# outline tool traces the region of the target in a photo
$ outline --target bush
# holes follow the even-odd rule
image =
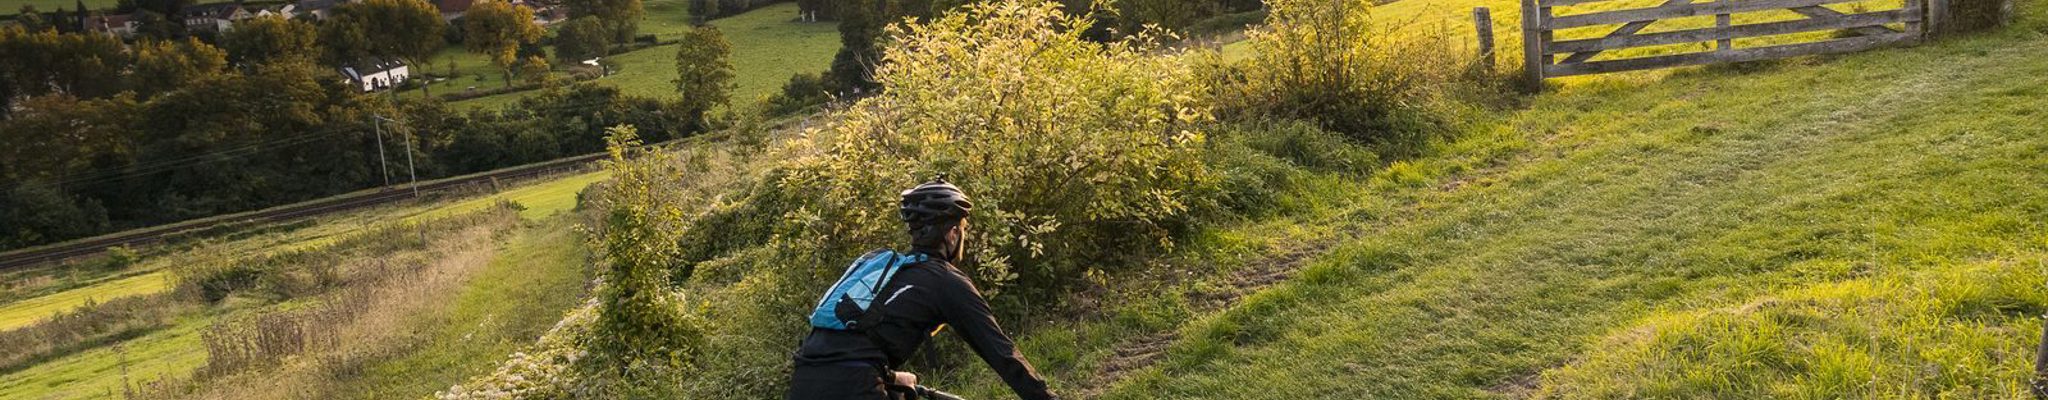
[[[766,99],[763,107],[769,115],[775,116],[790,115],[796,114],[809,108],[827,103],[831,99],[824,81],[820,75],[815,73],[801,73],[792,75],[790,79],[782,88],[781,92]]]
[[[10,188],[0,189],[0,227],[0,249],[9,249],[41,244],[63,239],[81,237],[107,230],[109,224],[106,210],[95,200],[66,194],[51,185],[40,182],[28,182]]]
[[[883,94],[862,101],[831,124],[781,148],[790,162],[774,167],[772,184],[754,202],[778,205],[788,225],[780,237],[825,238],[815,246],[843,253],[825,253],[838,256],[902,241],[901,224],[890,218],[896,192],[939,173],[948,173],[977,200],[973,246],[984,256],[962,263],[989,292],[1015,282],[1020,290],[1043,291],[1074,282],[1090,270],[1115,267],[1171,243],[1167,227],[1186,217],[1187,189],[1207,185],[1214,177],[1202,163],[1203,123],[1210,120],[1202,82],[1193,79],[1182,57],[1159,56],[1149,34],[1106,45],[1081,38],[1086,22],[1061,12],[1055,4],[1003,4],[971,5],[925,25],[891,28],[901,43],[884,51],[886,61],[876,74]]]
[[[2005,26],[2011,23],[2014,13],[2014,0],[2009,0],[1950,0],[1949,19],[1940,25],[1942,31],[1936,33],[1957,33],[1987,30]]]
[[[678,378],[676,372],[689,366],[691,353],[701,347],[702,335],[696,317],[685,312],[680,293],[670,289],[671,269],[683,250],[674,236],[685,229],[673,203],[660,201],[662,184],[679,176],[659,166],[670,166],[667,152],[648,152],[639,143],[633,126],[612,128],[608,143],[614,180],[608,188],[601,235],[592,235],[592,245],[603,259],[604,283],[598,291],[600,306],[594,328],[585,345],[592,350],[591,376],[614,383],[603,397],[673,397],[665,380]],[[646,158],[646,163],[627,162],[635,158]]]
[[[564,65],[573,65],[581,61],[606,55],[606,51],[609,46],[608,40],[611,34],[607,26],[595,16],[583,16],[571,20],[558,28],[554,41],[556,58]]]
[[[120,298],[104,303],[97,303],[91,300],[73,310],[57,314],[31,325],[0,332],[0,373],[9,373],[33,366],[40,362],[134,337],[169,325],[172,317],[192,304],[178,300],[168,293]]]
[[[1412,145],[1446,122],[1437,109],[1470,60],[1460,56],[1446,56],[1434,50],[1453,47],[1439,42],[1446,39],[1421,34],[1374,31],[1367,11],[1371,6],[1368,0],[1273,0],[1265,26],[1248,34],[1254,57],[1236,65],[1218,66],[1215,79],[1227,82],[1218,95],[1222,116],[1237,120],[1259,120],[1281,117],[1315,121],[1324,129],[1341,133],[1361,143],[1397,146]]]

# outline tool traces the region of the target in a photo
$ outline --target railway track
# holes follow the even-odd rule
[[[172,235],[234,224],[267,223],[282,222],[314,217],[414,199],[416,194],[422,196],[488,183],[531,178],[578,168],[604,158],[606,154],[598,153],[471,175],[418,183],[417,190],[408,185],[392,186],[368,193],[358,193],[309,201],[254,211],[182,222],[140,229],[109,235],[0,253],[0,270],[7,270],[95,255],[117,246],[137,246],[157,243]]]

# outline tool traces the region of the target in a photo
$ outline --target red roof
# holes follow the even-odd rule
[[[464,12],[473,5],[474,0],[438,0],[437,5],[441,13],[455,13]]]

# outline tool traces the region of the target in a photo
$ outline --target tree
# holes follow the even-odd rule
[[[77,33],[73,24],[75,20],[71,12],[60,6],[57,10],[52,13],[50,17],[46,20],[50,27],[60,33]]]
[[[17,25],[30,32],[39,32],[53,28],[48,21],[35,8],[32,4],[24,4],[20,8],[18,13],[14,20]]]
[[[77,188],[106,184],[92,179],[79,179],[76,175],[124,164],[128,148],[129,120],[137,112],[133,96],[117,95],[107,99],[82,100],[67,94],[58,93],[24,99],[11,117],[0,121],[0,151],[0,182],[8,182],[0,191],[0,227],[0,248],[12,248],[83,236],[104,231],[108,224],[106,213],[98,201],[78,196]]]
[[[377,57],[400,59],[415,67],[424,68],[426,60],[439,50],[445,43],[442,34],[446,24],[441,18],[438,8],[429,2],[421,0],[364,0],[359,2],[349,3],[335,9],[335,15],[329,19],[352,21],[362,27],[375,27],[362,30],[369,55]]]
[[[249,19],[237,23],[234,30],[227,32],[222,39],[222,46],[227,52],[229,59],[238,65],[250,65],[266,63],[279,59],[309,59],[318,56],[319,47],[316,41],[317,33],[313,24],[280,16],[264,16]]]
[[[878,42],[889,18],[884,9],[886,4],[878,0],[848,0],[839,7],[841,46],[824,77],[835,93],[846,95],[869,92],[879,87],[871,80],[872,71],[881,58]]]
[[[564,0],[562,4],[568,7],[571,19],[586,16],[594,16],[605,23],[612,35],[610,39],[610,43],[626,43],[631,41],[637,32],[637,23],[645,15],[641,0]]]
[[[0,106],[7,105],[16,96],[32,96],[56,92],[66,93],[82,98],[97,98],[111,95],[120,91],[119,69],[127,63],[127,53],[123,51],[121,40],[105,35],[59,34],[53,30],[28,31],[18,26],[0,26],[0,80],[6,80],[9,96],[0,99]]]
[[[372,54],[366,27],[360,22],[352,19],[333,18],[319,25],[317,37],[320,44],[322,63],[329,65],[347,65],[368,57]]]
[[[496,66],[504,73],[506,86],[510,87],[513,70],[519,62],[518,51],[521,45],[537,41],[545,31],[533,22],[533,14],[531,9],[498,0],[483,0],[474,4],[464,17],[465,45],[471,52],[487,55]]]
[[[87,20],[92,10],[85,5],[82,0],[76,0],[75,4],[77,13],[75,16],[75,21],[71,21],[74,32],[85,32],[87,28]]]
[[[717,0],[693,0],[690,4],[689,12],[698,19],[699,22],[710,20],[718,16],[720,12],[719,7],[721,3]]]
[[[677,61],[678,77],[674,82],[682,96],[681,106],[688,114],[691,123],[702,124],[703,115],[712,108],[728,104],[733,84],[734,68],[729,60],[731,46],[716,27],[706,25],[692,29],[685,34],[678,45]]]
[[[610,33],[603,22],[594,16],[585,16],[570,20],[558,29],[555,40],[555,57],[564,63],[573,63],[605,55],[609,46]]]
[[[530,56],[523,59],[520,63],[518,69],[520,77],[530,83],[544,85],[551,84],[551,75],[549,74],[551,67],[544,57],[536,56]]]
[[[0,148],[0,181],[9,182],[44,181],[52,184],[57,178],[90,170],[98,163],[114,160],[129,152],[126,140],[130,118],[135,114],[137,105],[132,96],[118,95],[105,99],[80,99],[62,92],[22,99],[17,113],[0,122],[0,142],[9,144]]]
[[[185,31],[185,27],[181,22],[173,20],[165,15],[171,15],[148,9],[144,9],[133,13],[136,23],[136,35],[143,38],[170,39],[182,36]]]
[[[147,40],[138,43],[133,52],[134,62],[128,77],[129,88],[137,92],[142,98],[147,99],[161,93],[175,90],[191,82],[207,80],[218,76],[227,66],[227,52],[192,38],[181,41],[169,41]]]

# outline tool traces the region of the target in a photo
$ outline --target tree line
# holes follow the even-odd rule
[[[639,0],[564,0],[570,18],[551,37],[533,22],[533,10],[500,0],[479,1],[460,19],[445,23],[435,6],[423,0],[365,0],[338,6],[325,19],[261,17],[241,21],[221,34],[185,31],[182,24],[144,25],[130,41],[88,31],[81,26],[39,21],[80,21],[83,13],[60,18],[23,13],[26,22],[0,29],[0,139],[9,144],[0,158],[0,249],[30,246],[118,230],[249,210],[384,185],[388,173],[378,161],[401,159],[410,140],[421,177],[432,178],[487,170],[602,150],[601,128],[631,123],[650,141],[681,137],[707,129],[709,111],[727,104],[734,69],[724,58],[732,50],[715,28],[701,27],[679,38],[677,101],[630,98],[611,88],[550,82],[546,41],[553,41],[556,60],[571,62],[610,53],[638,40],[637,25],[645,13]],[[928,19],[972,0],[861,0],[830,2],[803,0],[798,5],[840,25],[842,48],[824,75],[798,75],[761,110],[775,115],[799,112],[832,99],[866,96],[878,89],[872,78],[887,24]],[[504,73],[507,86],[516,75],[548,88],[505,109],[457,112],[440,103],[366,94],[341,83],[336,67],[367,58],[407,61],[417,73],[425,72],[424,61],[452,42],[487,57]],[[1130,0],[1101,5],[1089,0],[1063,0],[1069,13],[1097,15],[1087,36],[1108,42],[1150,23],[1174,29],[1208,17],[1260,8],[1257,0]],[[192,0],[124,0],[120,8],[143,14],[175,15]],[[702,21],[759,6],[768,2],[705,0]]]
[[[446,36],[460,36],[464,48],[489,55],[498,66],[509,70],[544,62],[544,53],[530,54],[545,31],[533,24],[532,10],[502,1],[479,1],[464,18],[447,24],[434,6],[421,0],[365,0],[339,6],[324,20],[259,17],[237,22],[234,28],[218,35],[140,33],[131,40],[50,25],[14,24],[0,28],[0,144],[0,213],[0,249],[19,248],[120,230],[274,206],[384,185],[388,176],[404,177],[403,164],[379,160],[404,160],[409,149],[422,179],[470,173],[602,151],[602,128],[631,123],[655,141],[686,136],[706,129],[705,110],[722,105],[731,84],[730,49],[715,32],[687,35],[693,78],[677,82],[690,102],[628,97],[611,87],[555,83],[502,109],[458,112],[428,96],[416,101],[376,92],[366,93],[344,81],[337,67],[362,58],[410,60],[415,66],[442,48]],[[640,13],[638,0],[572,0],[570,14],[604,20],[607,40],[630,39]]]
[[[842,44],[829,70],[821,79],[825,89],[843,96],[860,96],[880,88],[873,78],[874,66],[881,61],[881,45],[888,25],[904,21],[928,21],[952,9],[983,0],[797,0],[801,9],[819,11],[820,19],[839,20]],[[1110,42],[1143,31],[1149,26],[1170,30],[1181,31],[1209,19],[1229,14],[1252,12],[1264,8],[1263,0],[1121,0],[1110,2],[1095,0],[1058,0],[1062,10],[1072,16],[1093,16],[1083,36],[1091,41]]]

